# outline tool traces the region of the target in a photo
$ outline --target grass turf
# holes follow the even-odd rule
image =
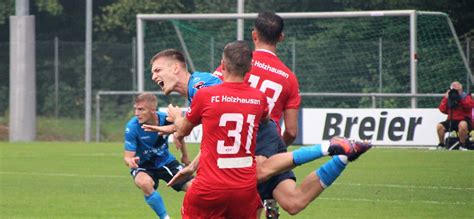
[[[134,185],[122,159],[123,148],[122,143],[104,143],[94,144],[62,142],[12,143],[0,142],[0,210],[1,218],[152,218],[156,217],[152,211],[144,202],[142,193]],[[474,151],[451,151],[439,150],[374,148],[355,162],[350,164],[334,184],[295,218],[474,218]],[[159,190],[164,199],[168,211],[173,218],[180,218],[180,209],[184,195],[166,187],[162,181]],[[299,181],[329,159],[323,158],[296,168],[295,172]],[[198,147],[194,145],[188,145],[191,154],[196,154]],[[291,217],[280,209],[282,219]]]

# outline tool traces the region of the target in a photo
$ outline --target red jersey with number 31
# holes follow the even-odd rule
[[[251,87],[246,83],[237,83],[225,82],[222,84],[200,89],[196,94],[188,111],[186,117],[191,123],[196,124],[202,123],[203,127],[203,136],[201,144],[201,154],[197,176],[193,182],[194,189],[222,189],[245,188],[256,187],[256,164],[254,158],[255,154],[256,136],[259,122],[268,115],[268,105],[265,95],[256,89]]]

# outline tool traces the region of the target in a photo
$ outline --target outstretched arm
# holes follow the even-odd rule
[[[158,132],[159,135],[168,135],[174,133],[176,129],[175,125],[173,124],[161,126],[144,124],[143,123],[142,127],[145,131],[152,132]]]

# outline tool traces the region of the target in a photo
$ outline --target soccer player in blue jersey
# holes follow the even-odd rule
[[[157,100],[156,96],[150,93],[142,93],[136,97],[134,107],[135,116],[127,124],[125,130],[125,146],[124,159],[125,163],[131,170],[131,174],[137,187],[143,191],[146,203],[150,206],[161,219],[169,218],[164,205],[163,199],[156,190],[160,179],[169,182],[178,171],[185,167],[178,162],[174,156],[168,151],[168,135],[164,136],[154,132],[147,132],[141,126],[145,124],[160,126],[171,125],[166,120],[167,114],[162,112],[157,112]],[[188,177],[180,183],[173,185],[173,189],[177,191],[186,191],[191,184],[192,177]],[[185,146],[183,144],[181,148],[182,155],[182,162],[189,163]]]
[[[370,144],[363,142],[354,142],[341,138],[333,138],[330,142],[313,146],[300,148],[292,152],[286,152],[279,150],[281,144],[285,145],[277,130],[276,124],[270,122],[267,124],[261,124],[257,134],[257,144],[256,148],[257,162],[257,176],[259,183],[259,187],[264,188],[258,191],[263,198],[266,197],[277,191],[281,190],[281,197],[285,196],[286,198],[278,201],[284,202],[283,208],[291,214],[296,214],[303,209],[340,175],[349,161],[355,160],[359,156],[370,148]],[[187,71],[184,57],[182,53],[174,49],[167,49],[158,53],[151,59],[150,63],[152,66],[152,78],[155,83],[161,87],[166,95],[174,91],[179,93],[191,102],[196,92],[203,87],[207,87],[222,83],[218,77],[212,74],[203,72],[196,72],[191,74]],[[342,155],[336,156],[321,167],[307,176],[298,188],[294,182],[294,174],[285,172],[295,167],[327,155]],[[197,167],[197,159],[194,159],[189,166],[182,170],[176,176],[169,184],[179,181],[181,176],[186,177],[192,174]],[[281,184],[286,179],[291,179],[293,187]],[[150,130],[161,131],[161,127],[145,126]],[[279,174],[281,175],[279,179],[266,182],[269,178]],[[259,162],[259,156],[269,157],[263,162]]]

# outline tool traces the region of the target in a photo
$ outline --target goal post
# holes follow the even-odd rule
[[[465,84],[472,84],[473,78],[462,49],[449,17],[445,13],[408,10],[389,11],[319,12],[289,13],[278,13],[285,21],[285,42],[279,44],[278,53],[281,59],[289,66],[294,69],[300,81],[301,93],[304,99],[313,98],[319,94],[319,101],[303,101],[311,106],[324,105],[323,107],[340,107],[341,105],[327,104],[327,93],[338,93],[342,102],[347,102],[348,106],[374,107],[372,96],[378,99],[376,107],[429,107],[439,101],[438,97],[452,80],[458,80]],[[168,48],[187,50],[187,57],[196,66],[196,70],[205,70],[212,71],[218,63],[223,45],[236,39],[237,20],[242,19],[249,30],[258,13],[246,13],[242,14],[137,14],[137,53],[138,91],[146,91],[146,87],[145,74],[149,71],[147,62],[153,53]],[[200,63],[204,59],[208,59],[207,64]],[[251,41],[248,35],[244,37],[247,41]]]

